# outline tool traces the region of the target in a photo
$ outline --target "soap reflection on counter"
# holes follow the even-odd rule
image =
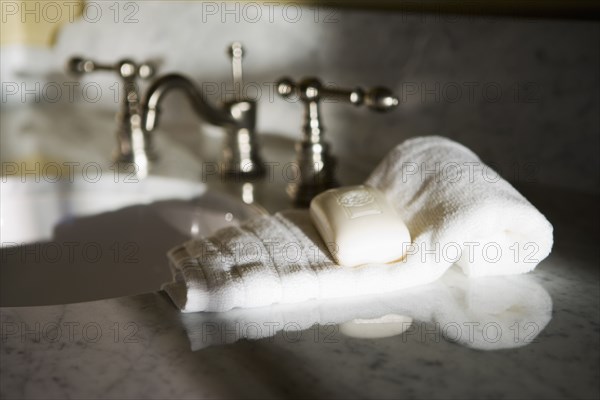
[[[373,339],[391,337],[403,334],[413,326],[413,320],[411,317],[394,314],[386,314],[378,318],[362,319],[355,319],[339,324],[339,332],[346,336],[365,339]]]
[[[180,315],[193,351],[200,350],[212,346],[230,344],[243,339],[258,340],[272,340],[278,334],[285,340],[293,342],[312,340],[327,343],[336,343],[349,337],[365,339],[396,337],[390,340],[433,342],[450,341],[469,348],[481,350],[495,350],[519,347],[533,343],[540,332],[546,327],[552,316],[552,300],[547,291],[530,277],[525,275],[469,279],[453,267],[440,280],[429,285],[391,294],[286,305],[249,309],[236,309],[222,313],[193,313]]]

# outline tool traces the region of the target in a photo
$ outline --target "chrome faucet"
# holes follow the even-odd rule
[[[121,77],[123,82],[121,108],[117,115],[118,126],[116,134],[117,145],[113,155],[113,160],[123,166],[134,164],[141,175],[147,174],[148,162],[155,158],[152,148],[151,139],[141,126],[142,119],[139,101],[140,97],[136,83],[136,78],[149,79],[154,75],[155,69],[154,65],[148,62],[139,64],[127,59],[122,60],[114,64],[103,64],[80,57],[72,57],[67,64],[67,71],[76,74],[82,74],[97,71],[114,71]]]
[[[160,113],[160,104],[167,93],[175,88],[183,91],[197,115],[207,122],[213,125],[224,127],[227,132],[227,139],[223,154],[223,171],[226,176],[255,177],[264,175],[265,170],[264,165],[258,151],[255,132],[256,118],[256,102],[242,97],[242,65],[243,49],[241,44],[236,42],[231,45],[228,50],[232,61],[233,79],[236,95],[235,99],[224,103],[220,106],[216,106],[208,102],[203,91],[188,78],[178,74],[170,74],[162,76],[151,84],[142,102],[143,126],[145,131],[150,133],[156,128]]]
[[[315,195],[329,188],[337,186],[334,173],[335,163],[335,158],[329,154],[329,145],[323,139],[323,127],[320,110],[320,101],[325,99],[353,104],[356,106],[365,105],[372,110],[382,112],[388,111],[398,105],[398,100],[389,89],[382,87],[376,87],[366,91],[360,88],[351,90],[328,87],[324,86],[317,78],[306,78],[297,83],[288,78],[281,78],[277,84],[277,91],[280,96],[289,99],[298,99],[304,103],[305,109],[303,129],[303,139],[296,144],[297,159],[299,174],[299,180],[292,181],[288,185],[287,191],[297,206],[307,206]]]

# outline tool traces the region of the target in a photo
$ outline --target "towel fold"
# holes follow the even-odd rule
[[[336,265],[305,210],[292,210],[251,220],[239,227],[228,227],[207,238],[189,241],[171,250],[169,256],[174,280],[163,287],[182,312],[207,311],[225,311],[238,307],[256,307],[279,303],[292,303],[315,299],[322,299],[390,292],[431,282],[437,279],[455,262],[467,275],[474,276],[524,273],[531,270],[550,253],[552,245],[552,226],[526,199],[464,146],[441,137],[426,137],[406,141],[393,150],[374,171],[366,183],[378,188],[386,194],[407,224],[413,238],[404,260],[387,264],[368,264],[354,268],[346,268]]]
[[[384,191],[406,222],[417,246],[421,247],[421,254],[433,254],[444,262],[452,261],[459,265],[465,274],[472,276],[504,275],[524,273],[533,270],[539,262],[549,256],[553,243],[553,228],[546,218],[513,187],[466,147],[446,138],[431,136],[408,140],[390,152],[365,182]]]

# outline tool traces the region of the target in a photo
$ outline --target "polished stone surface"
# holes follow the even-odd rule
[[[597,398],[599,366],[598,263],[598,230],[592,205],[596,199],[570,193],[570,203],[588,213],[564,214],[559,192],[553,197],[539,188],[530,189],[528,195],[555,225],[557,243],[553,252],[533,273],[523,276],[468,280],[454,270],[437,283],[395,295],[232,312],[221,314],[206,313],[181,315],[162,292],[92,302],[42,307],[1,308],[2,337],[0,390],[3,398],[261,398],[290,397],[375,398],[419,397],[428,398]],[[403,316],[404,330],[389,330],[379,338],[359,338],[360,324],[393,329],[389,315]]]
[[[0,398],[279,398],[283,397],[380,398],[418,397],[429,398],[596,398],[600,395],[597,383],[599,368],[599,237],[597,196],[535,185],[519,186],[520,190],[555,226],[555,246],[552,254],[533,273],[523,276],[468,280],[459,273],[452,272],[436,283],[405,292],[372,298],[341,299],[337,301],[234,311],[222,314],[180,314],[167,297],[160,292],[74,304],[0,308]],[[216,174],[205,181],[211,189],[227,191],[247,202],[257,201],[271,212],[289,207],[281,168],[272,176],[256,182],[224,181]],[[263,146],[268,159],[283,164],[294,156],[290,140],[270,138]],[[339,160],[339,178],[343,184],[357,184],[369,172],[346,160]],[[110,152],[110,136],[105,147],[98,154],[99,159]],[[185,171],[203,182],[201,171]]]

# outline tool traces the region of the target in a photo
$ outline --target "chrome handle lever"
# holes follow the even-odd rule
[[[90,59],[86,59],[82,57],[71,57],[67,63],[67,71],[76,74],[81,74],[99,71],[113,71],[119,74],[123,78],[131,78],[138,77],[144,79],[148,79],[155,75],[155,66],[149,62],[138,64],[128,59],[124,59],[115,64],[102,64]]]
[[[388,111],[396,107],[399,103],[398,98],[394,96],[390,90],[384,87],[375,87],[366,91],[361,88],[349,89],[344,89],[324,86],[317,78],[308,78],[303,80],[298,84],[287,78],[283,78],[278,81],[277,86],[278,93],[283,97],[290,98],[296,95],[303,101],[310,101],[329,100],[340,101],[352,104],[358,106],[364,105],[370,109],[382,112]]]
[[[324,86],[318,78],[305,78],[297,83],[288,78],[282,78],[277,83],[276,88],[279,95],[288,99],[298,99],[303,103],[305,108],[304,123],[302,128],[304,137],[297,145],[297,160],[300,177],[298,181],[291,182],[288,186],[288,193],[298,206],[307,206],[312,198],[322,191],[337,185],[334,174],[335,159],[329,153],[329,146],[323,139],[324,128],[321,120],[320,103],[323,100],[339,101],[357,106],[365,106],[372,110],[380,112],[387,112],[398,106],[399,102],[389,89],[382,87],[376,87],[366,90],[360,88],[350,89],[337,88]]]

